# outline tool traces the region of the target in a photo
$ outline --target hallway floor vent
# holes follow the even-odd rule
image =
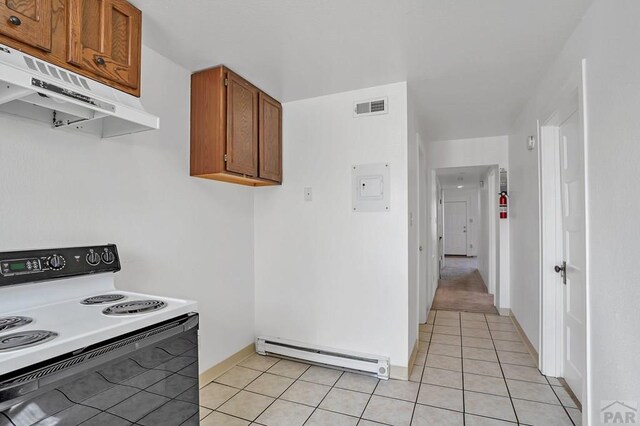
[[[258,337],[256,340],[256,353],[263,355],[274,355],[286,358],[345,369],[360,372],[370,373],[381,379],[389,379],[389,359],[384,357],[345,351],[297,342],[278,338]]]
[[[375,115],[384,114],[388,113],[388,98],[384,97],[365,101],[358,101],[354,103],[354,117],[358,117]]]

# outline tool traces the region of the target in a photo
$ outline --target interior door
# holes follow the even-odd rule
[[[139,87],[141,40],[141,12],[131,4],[123,0],[69,0],[69,13],[68,62],[81,68],[113,81],[135,89]]]
[[[467,209],[465,201],[444,202],[444,249],[445,255],[467,255],[467,231],[466,227],[467,221]]]
[[[259,99],[259,177],[278,182],[282,182],[282,107],[278,102],[260,91]]]
[[[226,167],[228,171],[254,177],[258,176],[258,106],[259,90],[232,72],[228,72],[227,103],[227,160]]]
[[[51,51],[51,46],[52,28],[51,15],[52,9],[51,4],[51,0],[0,0],[0,33],[8,36],[16,40],[46,51]]]
[[[576,95],[575,103],[561,117],[559,129],[560,164],[562,211],[562,227],[563,259],[566,264],[565,274],[564,301],[563,376],[577,397],[581,400],[585,385],[586,363],[586,259],[585,202],[584,148],[581,116],[578,110],[578,100]]]

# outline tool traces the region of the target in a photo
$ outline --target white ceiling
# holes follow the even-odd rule
[[[237,0],[131,0],[144,12],[143,43],[193,71],[219,64],[225,64],[283,102],[406,80],[419,114],[420,125],[430,141],[507,134],[515,117],[541,77],[542,73],[558,53],[592,0]]]
[[[479,187],[479,183],[481,179],[486,173],[489,170],[490,166],[474,166],[472,167],[446,168],[437,170],[436,174],[442,188],[447,189],[457,188],[457,186],[463,186],[464,189],[475,188]]]

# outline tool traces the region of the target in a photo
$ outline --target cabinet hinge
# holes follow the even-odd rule
[[[224,154],[224,162],[227,162],[228,160],[227,154]]]
[[[224,85],[227,86],[228,86],[228,78],[225,78],[224,81]]]

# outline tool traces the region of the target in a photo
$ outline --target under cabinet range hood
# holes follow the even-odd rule
[[[159,118],[144,111],[138,98],[43,61],[12,48],[0,44],[0,113],[26,118],[47,124],[54,128],[87,133],[103,138],[107,138],[159,128]]]

